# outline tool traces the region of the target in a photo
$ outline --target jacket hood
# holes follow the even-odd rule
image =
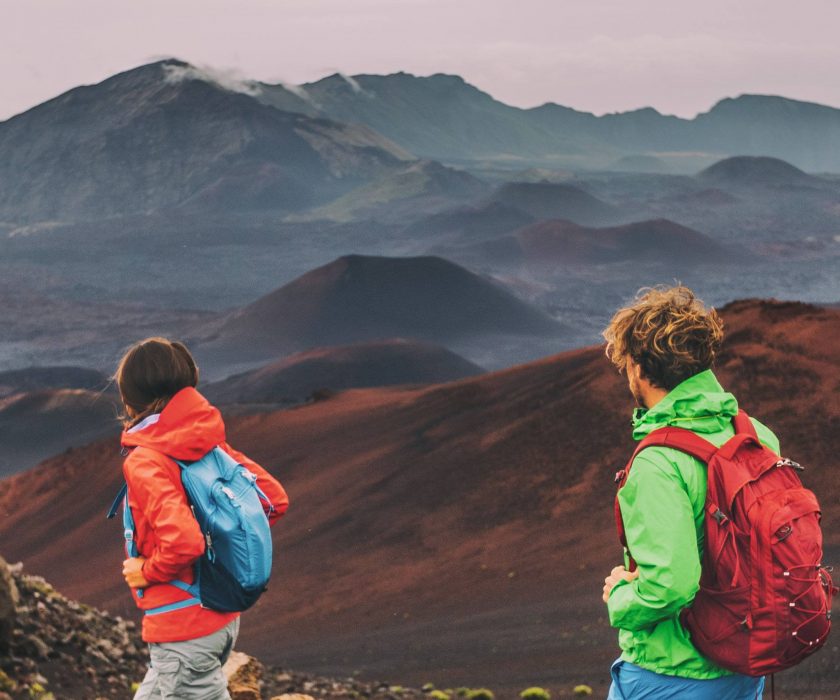
[[[129,431],[124,431],[120,440],[124,447],[148,447],[176,459],[186,461],[196,461],[219,444],[225,442],[225,427],[219,410],[213,406],[194,388],[188,386],[175,394],[156,418],[150,417]]]
[[[724,429],[732,420],[738,411],[738,403],[734,396],[724,390],[711,370],[705,370],[683,381],[650,409],[636,408],[633,417],[633,439],[640,440],[656,429],[669,425],[685,428],[697,433],[713,433]]]

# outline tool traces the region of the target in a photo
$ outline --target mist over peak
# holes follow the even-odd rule
[[[162,64],[164,75],[164,81],[173,84],[189,80],[201,80],[233,92],[237,92],[252,96],[257,96],[263,91],[259,82],[245,78],[238,71],[231,69],[222,69],[209,66],[199,66],[180,63],[166,62]]]

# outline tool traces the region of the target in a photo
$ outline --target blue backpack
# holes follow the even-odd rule
[[[176,579],[167,583],[189,593],[191,598],[171,604],[146,610],[145,615],[155,615],[199,604],[207,608],[221,612],[244,611],[253,605],[265,590],[270,577],[272,562],[272,545],[268,519],[263,503],[267,505],[269,514],[274,512],[274,507],[256,482],[258,477],[217,446],[198,461],[187,463],[175,460],[181,469],[181,478],[189,504],[205,538],[205,553],[196,561],[193,585]],[[126,552],[129,557],[138,557],[134,522],[128,502],[128,489],[125,483],[113,503],[107,517],[113,519],[121,501],[123,505],[123,521]],[[138,597],[142,597],[144,591],[138,590]]]

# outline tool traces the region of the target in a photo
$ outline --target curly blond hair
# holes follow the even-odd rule
[[[706,307],[689,288],[680,285],[673,287],[660,286],[640,290],[633,303],[617,311],[603,333],[606,343],[606,354],[621,372],[625,368],[628,357],[641,367],[643,376],[656,386],[670,391],[687,378],[712,367],[723,340],[723,322],[714,309]]]

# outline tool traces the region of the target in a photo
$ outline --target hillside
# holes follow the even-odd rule
[[[578,187],[569,184],[542,182],[537,183],[525,182],[515,182],[503,185],[492,195],[491,201],[518,209],[537,219],[567,219],[581,225],[600,225],[616,222],[621,219],[621,213],[611,206]]]
[[[32,467],[48,457],[72,447],[80,446],[110,434],[115,435],[119,433],[119,424],[117,418],[119,414],[118,402],[115,395],[81,389],[45,389],[24,393],[17,393],[0,399],[0,432],[3,436],[0,446],[0,478]]]
[[[402,233],[410,240],[424,242],[469,243],[493,238],[526,226],[534,221],[534,217],[514,207],[498,202],[492,202],[479,205],[457,207],[421,218],[406,227]]]
[[[109,379],[102,373],[95,370],[80,367],[66,366],[55,366],[51,367],[32,367],[24,369],[0,372],[0,399],[15,393],[36,391],[46,389],[59,389],[64,388],[94,390],[102,390],[108,385]]]
[[[819,179],[809,175],[787,162],[776,158],[764,157],[737,156],[719,161],[700,172],[697,177],[704,182],[718,186],[754,187],[758,186],[787,187],[807,186],[820,183]]]
[[[394,258],[348,255],[309,272],[249,305],[196,329],[195,335],[200,353],[206,358],[269,359],[312,347],[341,344],[392,337],[409,337],[443,344],[452,339],[471,339],[483,336],[501,335],[550,336],[559,334],[563,328],[544,312],[518,299],[501,287],[459,266],[437,257]],[[249,338],[246,346],[241,338]]]
[[[409,154],[364,126],[352,126],[280,111],[262,104],[246,93],[231,91],[195,73],[184,62],[169,60],[143,66],[112,77],[96,85],[78,87],[0,124],[0,180],[7,184],[0,193],[0,219],[20,223],[49,219],[67,220],[129,214],[180,206],[233,210],[294,210],[328,200],[412,158]]]
[[[603,696],[616,647],[615,632],[607,627],[600,598],[602,579],[621,556],[612,524],[613,475],[633,446],[627,429],[632,403],[625,384],[596,347],[566,353],[497,373],[426,388],[353,390],[305,407],[232,420],[230,441],[270,468],[289,489],[293,506],[276,532],[276,580],[253,614],[246,615],[241,646],[271,663],[278,661],[311,671],[397,677],[409,683],[484,685],[508,692],[536,682],[555,690],[585,681]],[[840,386],[836,348],[840,342],[840,312],[794,303],[744,300],[721,310],[730,335],[718,371],[723,384],[736,392],[743,407],[777,431],[785,454],[806,465],[804,479],[822,501],[827,562],[840,558],[837,500],[840,484],[833,465],[840,446]],[[102,513],[120,482],[119,456],[110,441],[49,460],[25,477],[5,480],[0,497],[0,549],[35,572],[45,571],[68,594],[129,616],[131,605],[119,579],[120,528],[103,526]],[[831,648],[775,680],[780,697],[830,697],[836,683]],[[104,574],[95,578],[71,562],[88,561]]]
[[[344,346],[321,348],[296,354],[253,371],[244,373],[207,385],[204,393],[213,402],[219,404],[254,403],[298,403],[308,398],[316,391],[338,391],[350,388],[371,387],[405,384],[422,384],[441,383],[483,373],[481,368],[440,346],[401,339],[393,339]]]
[[[660,219],[604,228],[583,227],[569,221],[551,220],[538,222],[509,235],[474,246],[469,250],[482,259],[498,265],[522,264],[535,269],[549,269],[563,265],[596,265],[636,260],[644,263],[677,265],[685,268],[700,263],[726,260],[726,250],[706,235],[665,219]]]
[[[96,372],[110,373],[124,348],[138,339],[152,335],[182,335],[185,328],[214,319],[218,313],[185,309],[174,302],[164,307],[142,303],[149,288],[149,275],[136,275],[137,265],[129,256],[121,256],[125,269],[123,279],[130,285],[135,285],[134,294],[113,294],[91,284],[94,300],[78,300],[69,292],[63,293],[59,290],[38,291],[27,275],[30,270],[20,270],[19,258],[13,255],[7,261],[8,277],[0,276],[0,306],[3,310],[3,321],[0,330],[0,392],[35,390],[46,384],[56,387],[85,388],[84,383],[69,376],[50,378],[54,374],[65,375],[76,371],[67,369],[41,371],[35,368],[67,365],[94,368]],[[95,245],[89,249],[90,282],[108,286],[108,276],[117,276],[116,266],[105,265],[98,255],[101,246]],[[84,246],[78,245],[74,249],[45,254],[51,273],[58,275],[62,259],[79,258]],[[161,298],[168,301],[173,295],[163,285],[156,287]],[[33,276],[46,277],[42,263],[34,265]],[[183,284],[172,271],[171,285]],[[69,287],[79,287],[80,281],[67,280]],[[156,267],[163,268],[166,263],[155,260]],[[204,274],[202,278],[208,287],[211,282]],[[104,382],[92,388],[103,389]],[[91,370],[79,370],[84,374]]]
[[[402,222],[406,217],[450,207],[457,203],[476,199],[487,191],[488,187],[468,173],[444,166],[434,161],[416,161],[403,166],[349,192],[330,203],[307,212],[304,218],[310,220],[350,221],[354,219],[372,219]]]

